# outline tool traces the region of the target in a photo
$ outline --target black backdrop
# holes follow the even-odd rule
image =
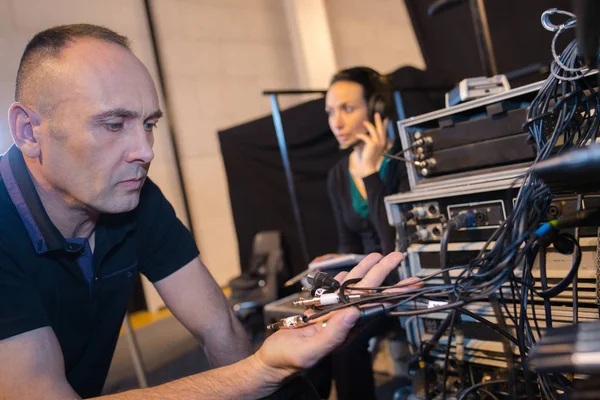
[[[265,230],[277,230],[282,232],[288,267],[287,276],[292,276],[306,269],[297,235],[297,230],[271,115],[218,132],[227,176],[233,216],[236,229],[242,271],[246,271],[249,266],[253,238],[256,233]],[[327,172],[345,153],[339,151],[337,143],[328,126],[324,102],[323,98],[293,107],[282,112],[282,118],[294,181],[305,229],[309,258],[330,252],[335,252],[337,248],[337,234],[326,187]],[[392,84],[399,88],[408,88],[403,95],[407,117],[431,111],[443,106],[443,92],[418,89],[424,86],[439,86],[439,81],[428,72],[405,66],[392,73]]]
[[[231,203],[238,242],[241,266],[243,271],[247,270],[249,264],[253,237],[258,231],[279,230],[283,235],[284,248],[291,271],[287,271],[288,276],[298,273],[306,269],[298,242],[296,226],[286,182],[281,157],[277,143],[272,117],[267,116],[236,127],[218,132],[228,180]],[[295,185],[306,234],[308,251],[311,258],[324,253],[336,251],[337,243],[335,225],[326,189],[326,173],[342,155],[338,149],[336,140],[329,129],[325,112],[324,99],[319,99],[293,107],[282,112],[282,118]]]
[[[439,79],[445,82],[457,82],[465,78],[483,76],[469,5],[467,1],[432,16],[427,16],[427,10],[434,0],[404,0],[408,11],[428,69],[437,75]],[[550,46],[553,34],[545,30],[540,23],[540,17],[543,11],[550,8],[556,8],[570,11],[572,7],[571,0],[484,0],[493,48],[499,73],[507,73],[536,63],[549,64],[552,59]],[[542,75],[533,75],[511,82],[512,88],[542,79]],[[559,16],[555,21],[564,21],[564,17]],[[565,35],[573,34],[574,30]]]

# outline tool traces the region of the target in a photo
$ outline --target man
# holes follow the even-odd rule
[[[325,326],[318,324],[302,329],[280,331],[270,337],[256,354],[250,355],[248,338],[229,308],[223,294],[198,257],[198,251],[191,237],[157,187],[146,176],[153,157],[153,129],[162,114],[154,84],[146,68],[130,51],[127,39],[105,28],[89,25],[71,25],[52,28],[36,35],[26,47],[18,71],[14,104],[9,108],[9,124],[15,144],[0,160],[0,399],[72,399],[99,396],[108,371],[136,270],[150,278],[171,311],[203,344],[212,365],[219,368],[153,388],[127,392],[108,398],[123,399],[220,398],[259,398],[274,392],[287,377],[314,364],[318,359],[341,343],[359,315],[353,308],[332,316]],[[376,285],[403,259],[401,254],[392,254],[384,259],[374,254],[349,274],[351,278],[362,277],[365,284]]]

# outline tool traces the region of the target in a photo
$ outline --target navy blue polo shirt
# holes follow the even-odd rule
[[[48,217],[34,186],[20,150],[15,145],[0,157],[0,340],[42,327],[51,327],[59,341],[64,358],[67,380],[81,397],[92,397],[100,395],[112,358],[136,272],[141,271],[152,283],[165,278],[198,256],[198,249],[190,233],[177,218],[172,207],[155,184],[147,179],[141,191],[139,205],[134,211],[120,214],[100,215],[95,232],[95,248],[93,254],[86,238],[64,238]]]

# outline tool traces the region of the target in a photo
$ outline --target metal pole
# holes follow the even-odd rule
[[[399,90],[395,90],[393,94],[394,94],[394,99],[395,105],[399,120],[401,121],[405,119],[406,119],[406,115],[404,107],[403,100],[401,94]]]
[[[171,121],[174,117],[174,113],[172,113],[168,96],[163,68],[160,57],[160,48],[155,31],[155,25],[150,0],[144,0],[144,5],[146,13],[150,36],[151,43],[157,69],[158,79],[158,83],[163,95],[166,114],[167,129],[173,150],[175,165],[177,171],[177,175],[182,192],[182,198],[185,211],[187,216],[189,229],[193,237],[195,237],[192,215],[185,183],[184,175],[175,128]]]
[[[493,76],[498,74],[495,56],[493,49],[487,16],[484,3],[484,0],[469,0],[475,32],[475,36],[479,50],[480,59],[485,76]]]
[[[298,238],[305,264],[308,265],[309,259],[303,223],[294,184],[288,153],[278,100],[277,98],[277,94],[270,94],[270,98],[274,125],[285,174],[292,207],[297,227]]]
[[[578,270],[573,278],[572,285],[572,298],[573,320],[573,324],[577,325],[578,321]],[[577,198],[577,212],[580,212],[583,208],[583,195],[579,194]],[[580,240],[580,228],[576,226],[574,234],[575,232],[574,238],[579,246]]]
[[[142,358],[141,352],[138,344],[136,335],[134,331],[131,326],[128,313],[125,313],[124,323],[128,344],[129,353],[130,353],[134,367],[136,375],[140,388],[144,388],[148,387],[147,379],[145,369]]]

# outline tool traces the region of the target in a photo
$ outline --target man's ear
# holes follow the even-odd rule
[[[41,152],[41,144],[39,141],[39,137],[36,133],[36,129],[39,125],[41,121],[41,116],[35,111],[29,107],[19,102],[14,102],[9,109],[9,124],[11,133],[14,141],[18,148],[29,158],[36,158],[40,156]]]

